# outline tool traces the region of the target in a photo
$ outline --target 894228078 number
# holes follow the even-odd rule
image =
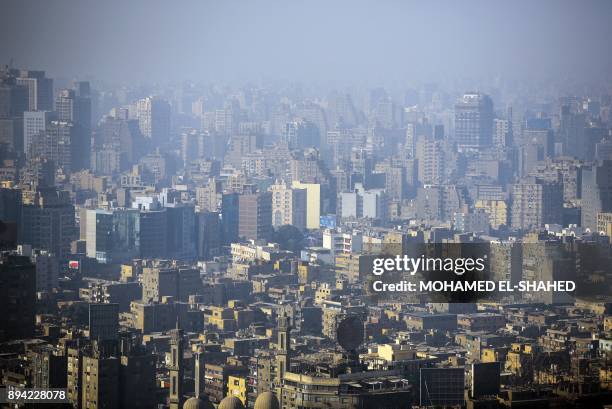
[[[25,388],[9,386],[8,387],[0,389],[0,403],[57,403],[68,402],[66,389],[55,389],[33,388]]]

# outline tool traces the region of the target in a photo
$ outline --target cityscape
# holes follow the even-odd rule
[[[435,408],[498,409],[612,408],[612,60],[610,56],[612,2],[518,1],[505,22],[501,2],[405,2],[287,2],[269,1],[187,2],[183,7],[153,2],[82,4],[74,0],[10,2],[0,5],[0,226],[0,408],[149,409],[402,409]]]

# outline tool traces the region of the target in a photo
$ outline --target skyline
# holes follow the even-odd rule
[[[143,1],[10,1],[0,4],[0,312],[0,407],[54,407],[81,409],[558,409],[612,409],[612,102],[612,1],[346,1],[251,0],[162,2]]]

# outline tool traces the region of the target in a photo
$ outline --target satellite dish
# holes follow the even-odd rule
[[[340,346],[347,351],[355,351],[362,344],[364,337],[364,323],[357,315],[349,315],[341,321],[336,330],[337,340]]]

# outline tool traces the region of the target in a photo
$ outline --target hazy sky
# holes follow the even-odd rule
[[[541,78],[561,76],[590,77],[612,74],[612,0],[450,0],[446,1],[372,0],[217,0],[163,1],[141,0],[104,1],[72,0],[0,0],[0,63],[5,64],[13,57],[14,66],[45,69],[53,76],[90,76],[98,79],[122,81],[136,80],[169,82],[177,80],[215,81],[272,79],[314,81],[339,80],[375,82],[406,79],[435,80],[445,77],[532,77]]]

